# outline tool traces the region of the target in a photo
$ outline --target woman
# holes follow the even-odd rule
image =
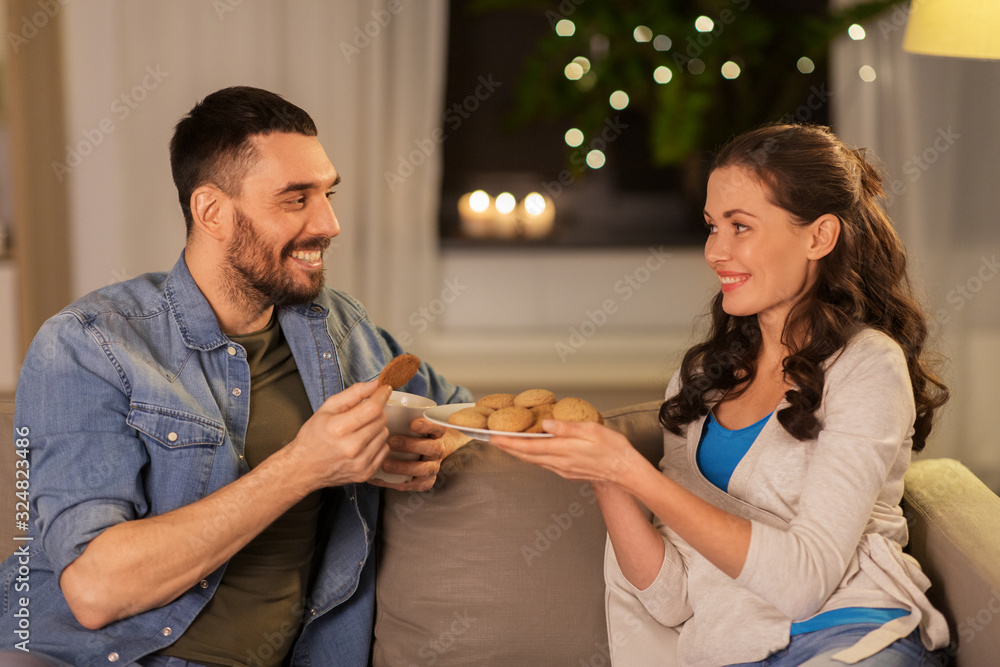
[[[598,424],[545,421],[553,439],[492,438],[496,446],[566,477],[592,481],[626,588],[659,623],[681,628],[678,653],[681,664],[713,666],[739,664],[786,665],[900,665],[935,664],[930,650],[948,643],[946,622],[922,594],[928,583],[913,560],[901,553],[908,534],[899,504],[911,452],[923,448],[936,410],[947,400],[947,388],[928,370],[922,355],[928,327],[908,285],[903,248],[880,205],[881,177],[861,152],[846,147],[825,127],[786,125],[761,128],[736,138],[717,156],[707,187],[705,259],[720,279],[721,291],[712,303],[712,327],[707,339],[689,350],[670,384],[660,414],[666,444],[660,473],[619,434]],[[655,525],[646,520],[643,504],[656,516]]]

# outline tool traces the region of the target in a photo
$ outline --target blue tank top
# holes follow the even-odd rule
[[[721,426],[710,412],[705,422],[696,457],[699,470],[711,483],[726,492],[733,472],[744,457],[771,416],[773,412],[754,424],[740,429],[730,430]],[[859,623],[872,623],[880,625],[909,613],[903,609],[849,607],[824,612],[804,621],[792,623],[790,633],[793,636],[840,625]]]

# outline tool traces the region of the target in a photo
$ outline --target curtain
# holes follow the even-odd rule
[[[68,180],[74,296],[147,271],[169,270],[184,244],[184,226],[170,174],[167,148],[174,124],[198,101],[215,90],[232,85],[252,85],[276,91],[311,114],[319,129],[319,139],[343,180],[333,201],[343,231],[327,254],[327,283],[359,297],[379,324],[395,331],[427,297],[436,281],[436,220],[440,173],[440,147],[433,139],[442,117],[448,6],[444,0],[253,0],[160,0],[154,1],[92,0],[63,6],[67,94],[67,152],[61,168],[54,165],[54,177]]]
[[[932,344],[945,357],[942,373],[953,394],[936,424],[925,456],[958,457],[995,490],[1000,489],[1000,448],[992,419],[995,411],[996,377],[1000,362],[1000,229],[994,200],[1000,165],[996,144],[1000,122],[1000,62],[921,56],[901,51],[908,7],[905,3],[866,25],[866,38],[856,42],[845,37],[834,46],[831,83],[835,130],[846,142],[875,150],[887,175],[887,208],[908,250],[911,274],[931,316]],[[865,64],[875,70],[875,81],[864,82],[858,72]]]

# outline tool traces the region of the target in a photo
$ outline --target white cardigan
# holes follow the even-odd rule
[[[836,657],[853,664],[919,627],[926,647],[940,648],[949,642],[945,618],[931,606],[924,594],[929,584],[915,560],[901,551],[907,540],[907,525],[899,505],[903,490],[903,477],[910,460],[915,409],[906,363],[901,348],[886,335],[869,329],[856,334],[841,353],[828,361],[822,403],[817,413],[821,429],[816,440],[797,441],[772,416],[732,475],[728,494],[712,484],[698,471],[696,453],[704,417],[688,425],[685,438],[665,432],[662,472],[713,505],[752,522],[751,542],[745,565],[736,580],[723,573],[660,522],[656,522],[665,542],[665,558],[657,578],[646,590],[630,589],[654,619],[667,626],[682,625],[678,650],[679,664],[708,667],[761,660],[788,645],[790,624],[833,609],[848,607],[905,608],[912,613],[884,625]],[[667,391],[668,398],[680,389],[679,374],[674,376]]]

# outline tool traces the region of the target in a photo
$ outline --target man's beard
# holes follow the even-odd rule
[[[294,270],[283,266],[285,260],[294,250],[326,250],[331,240],[327,237],[314,237],[289,243],[281,249],[279,259],[275,259],[271,247],[262,241],[251,219],[238,208],[234,208],[234,233],[226,253],[226,264],[222,267],[225,277],[225,284],[232,299],[246,309],[265,308],[271,305],[279,307],[308,303],[318,296],[324,285],[324,269],[319,269],[311,273],[308,283],[303,285],[296,282]]]

